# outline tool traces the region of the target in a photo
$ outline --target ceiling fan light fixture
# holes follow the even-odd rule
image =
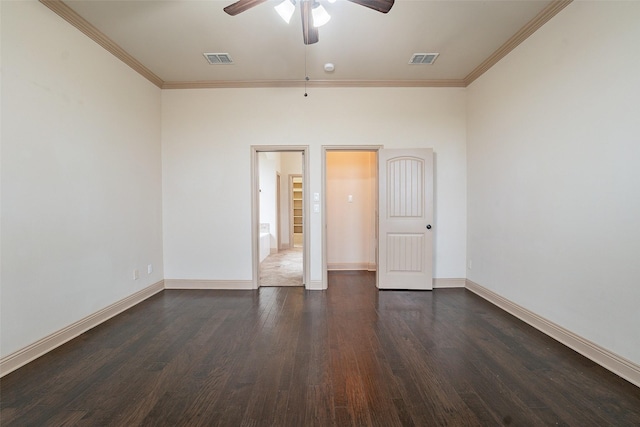
[[[323,6],[319,3],[314,2],[312,10],[313,24],[315,28],[325,25],[331,18],[331,17]]]
[[[276,10],[276,11],[288,25],[292,17],[295,10],[295,3],[291,0],[284,0],[273,8]]]

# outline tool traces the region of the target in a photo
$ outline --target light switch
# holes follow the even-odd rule
[[[317,193],[313,193],[313,200],[317,202],[320,201],[320,197],[319,193],[315,192]]]
[[[316,204],[313,205],[313,209],[314,213],[319,213],[320,211],[320,205],[316,203]]]
[[[353,201],[353,195],[348,195],[348,203],[352,203]]]

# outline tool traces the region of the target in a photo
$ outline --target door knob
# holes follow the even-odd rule
[[[426,226],[427,229],[431,229],[432,227],[430,224]]]

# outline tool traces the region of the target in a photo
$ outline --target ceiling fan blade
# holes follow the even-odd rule
[[[304,0],[300,2],[301,7],[302,27],[304,42],[305,45],[313,44],[319,42],[318,30],[313,24],[311,11],[312,11],[313,2]]]
[[[354,3],[367,7],[382,13],[387,13],[391,9],[394,4],[394,0],[348,0]]]
[[[231,4],[223,9],[225,12],[232,16],[234,16],[251,8],[267,1],[268,0],[240,0],[232,4]]]

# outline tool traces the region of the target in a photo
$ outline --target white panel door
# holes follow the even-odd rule
[[[432,289],[433,230],[432,226],[433,214],[433,149],[384,149],[379,151],[379,233],[378,286],[382,289],[411,289],[428,290]]]

